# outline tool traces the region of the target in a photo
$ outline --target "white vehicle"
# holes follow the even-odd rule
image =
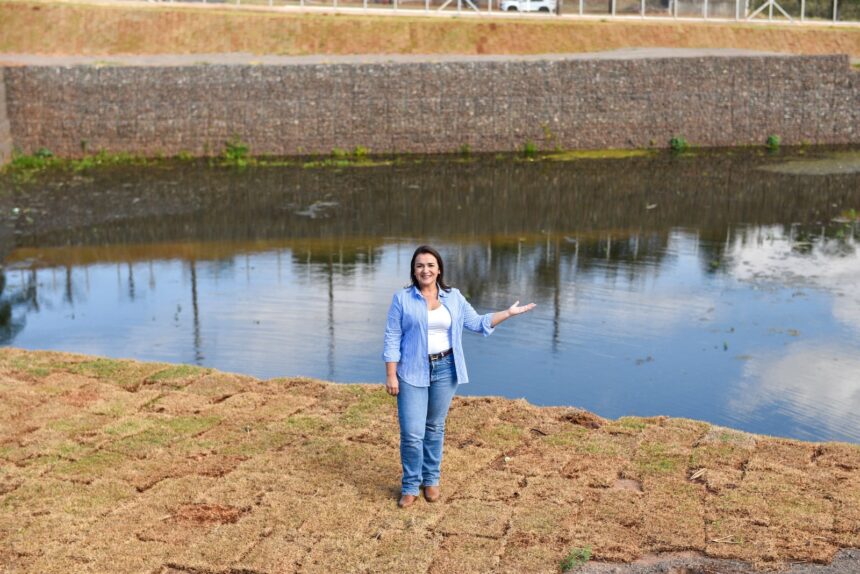
[[[522,12],[543,12],[545,13],[556,12],[557,6],[557,0],[501,0],[500,7],[501,11]]]

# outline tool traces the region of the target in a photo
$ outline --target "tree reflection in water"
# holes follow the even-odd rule
[[[860,348],[852,329],[840,317],[853,299],[834,296],[839,286],[807,277],[789,281],[786,274],[802,267],[836,270],[853,254],[855,225],[830,221],[860,204],[860,174],[804,176],[760,169],[785,158],[733,152],[563,163],[531,163],[485,158],[469,163],[429,159],[383,167],[330,170],[287,168],[233,170],[190,164],[151,168],[104,169],[73,179],[59,172],[19,186],[2,201],[23,211],[7,244],[0,308],[3,344],[197,363],[262,376],[302,374],[346,381],[378,381],[381,325],[392,291],[407,282],[410,253],[419,241],[438,244],[446,257],[446,275],[481,310],[502,308],[517,298],[536,299],[540,308],[517,325],[505,325],[489,344],[470,338],[476,382],[463,392],[507,394],[546,404],[578,404],[612,417],[624,414],[672,414],[712,420],[763,432],[860,440],[858,422],[807,428],[823,405],[804,404],[789,422],[768,418],[775,374],[792,370],[769,368],[762,362],[787,344],[767,330],[797,328],[813,339],[811,348]],[[746,274],[768,240],[789,246],[770,261],[792,260],[785,273]],[[757,397],[755,409],[737,409],[738,392]],[[828,250],[810,248],[825,237]],[[805,297],[785,296],[801,289]]]

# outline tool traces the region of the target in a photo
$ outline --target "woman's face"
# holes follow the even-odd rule
[[[436,284],[439,273],[439,269],[437,260],[432,254],[426,253],[422,253],[417,256],[414,267],[413,272],[420,287],[428,287]]]

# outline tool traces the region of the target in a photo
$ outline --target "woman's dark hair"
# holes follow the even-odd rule
[[[447,292],[451,290],[451,287],[446,284],[444,280],[444,264],[441,255],[433,248],[427,245],[422,245],[416,249],[412,257],[410,265],[410,278],[411,282],[409,286],[415,286],[416,288],[420,288],[414,273],[415,262],[418,256],[422,254],[429,254],[435,257],[439,270],[437,281],[438,287]]]

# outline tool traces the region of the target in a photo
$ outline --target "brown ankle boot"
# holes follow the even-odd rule
[[[415,495],[403,494],[398,503],[399,508],[407,508],[413,505],[413,503],[419,498]]]
[[[432,503],[438,501],[441,496],[441,490],[439,486],[424,486],[424,496],[427,501]]]

